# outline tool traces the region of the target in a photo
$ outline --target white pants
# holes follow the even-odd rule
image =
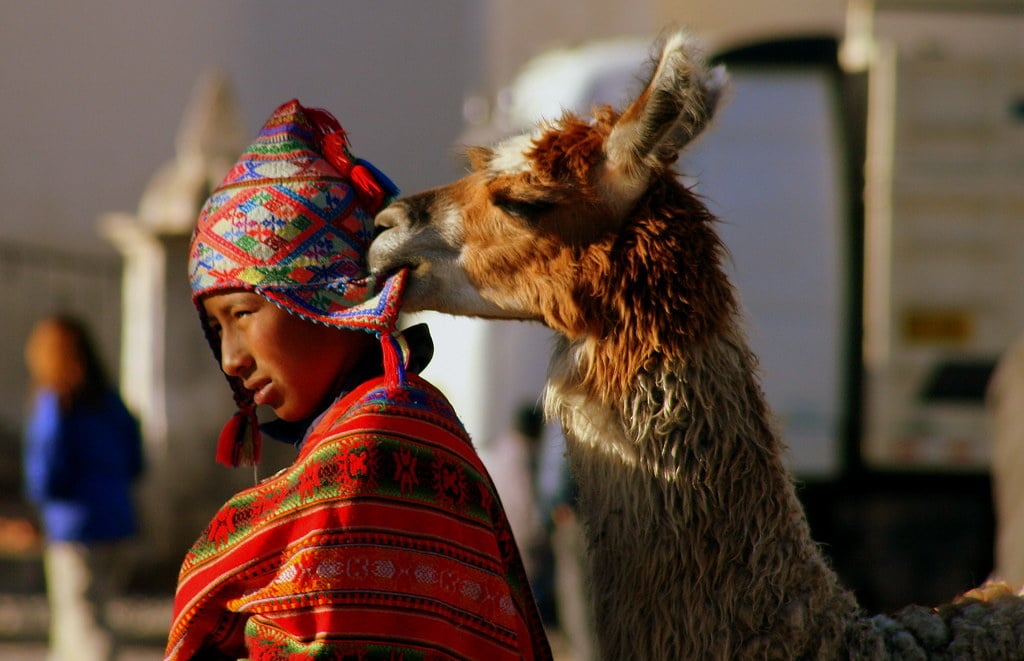
[[[556,524],[551,540],[556,572],[555,586],[558,622],[568,644],[573,661],[592,661],[598,658],[598,654],[594,620],[589,588],[584,529],[574,513],[570,514],[563,513]]]
[[[996,519],[995,560],[993,579],[1009,582],[1018,590],[1024,585],[1024,336],[1021,336],[1002,356],[988,386],[987,399],[989,423],[992,436],[992,478]]]
[[[50,614],[50,640],[49,661],[113,661],[117,655],[116,638],[107,618],[107,603],[120,587],[127,559],[126,546],[119,543],[88,545],[64,542],[48,542],[43,554]]]

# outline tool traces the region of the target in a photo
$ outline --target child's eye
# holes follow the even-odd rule
[[[257,311],[256,308],[247,306],[243,307],[239,307],[232,309],[231,314],[232,318],[236,319],[240,319],[255,313]]]

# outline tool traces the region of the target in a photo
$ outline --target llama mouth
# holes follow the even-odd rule
[[[385,276],[392,275],[400,271],[405,270],[415,272],[422,266],[422,262],[406,261],[388,261],[386,262],[370,263],[370,273],[376,276]]]
[[[371,273],[375,275],[391,274],[405,268],[415,271],[423,264],[423,260],[401,255],[399,251],[394,248],[394,244],[397,239],[393,239],[393,235],[389,235],[389,229],[382,229],[371,244],[367,256],[367,262]]]

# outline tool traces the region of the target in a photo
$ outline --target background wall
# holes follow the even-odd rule
[[[113,248],[97,231],[98,218],[110,212],[134,212],[148,180],[174,153],[174,138],[193,87],[204,72],[221,71],[232,81],[247,135],[252,135],[275,106],[291,98],[330,109],[348,129],[356,151],[386,170],[406,192],[445,182],[462,171],[456,148],[464,127],[463,106],[467,98],[489,103],[528,59],[545,49],[616,35],[653,35],[670,25],[685,25],[709,39],[727,41],[784,30],[841,29],[844,4],[839,0],[792,0],[767,3],[735,13],[734,3],[592,0],[561,3],[451,0],[427,3],[411,0],[341,3],[325,0],[283,3],[266,0],[183,0],[173,3],[139,3],[126,0],[94,0],[70,4],[56,0],[8,4],[0,28],[0,85],[5,101],[0,110],[0,121],[6,129],[0,168],[0,245],[55,248],[83,259],[90,270],[95,256],[116,271],[120,262]],[[13,303],[0,328],[0,370],[8,376],[0,384],[0,422],[12,429],[20,418],[24,378],[19,346],[32,319],[58,306],[71,307],[96,326],[112,369],[116,372],[119,322],[109,307],[86,304],[91,296],[41,295],[30,279],[18,282],[15,300],[32,300],[31,306]],[[536,396],[544,371],[546,348],[514,368],[525,373],[520,390],[500,399],[492,416],[481,413],[489,402],[478,402],[481,385],[475,365],[435,367],[432,374],[464,407],[467,425],[485,440],[505,424],[515,400]],[[472,320],[434,319],[443,343],[484,360],[492,334],[523,337],[509,328],[486,329]],[[525,344],[547,341],[543,331],[529,329]],[[107,283],[98,286],[106,300],[118,300]]]
[[[0,165],[0,247],[0,263],[6,275],[5,309],[0,327],[0,420],[8,446],[21,421],[26,376],[20,349],[30,323],[55,308],[69,308],[93,324],[112,372],[117,373],[120,323],[118,255],[97,230],[100,217],[110,212],[135,212],[142,192],[156,171],[174,156],[175,136],[194,87],[205,72],[222,70],[232,83],[248,141],[277,105],[292,98],[333,111],[349,131],[355,152],[377,163],[408,191],[447,181],[457,172],[451,146],[462,127],[461,108],[464,91],[479,75],[479,10],[473,1],[447,0],[445,16],[424,3],[392,0],[370,3],[303,2],[297,3],[186,0],[174,3],[139,3],[122,0],[100,0],[78,3],[44,0],[37,3],[7,3],[0,26],[0,89],[4,90],[0,121],[6,129]],[[213,371],[212,360],[201,366]]]
[[[254,133],[274,108],[291,97],[332,110],[349,130],[356,151],[376,161],[408,191],[442,181],[452,175],[451,144],[460,129],[463,91],[480,77],[479,10],[473,0],[444,0],[446,12],[438,12],[435,4],[400,0],[348,3],[314,0],[292,3],[236,0],[139,3],[126,0],[91,0],[79,3],[43,0],[30,3],[6,3],[0,30],[0,82],[5,100],[0,115],[5,131],[0,193],[5,201],[0,238],[30,240],[110,253],[110,249],[94,232],[97,215],[114,210],[133,210],[150,174],[173,154],[173,138],[192,87],[203,71],[224,70],[232,80],[249,133]]]
[[[356,149],[374,159],[408,191],[445,181],[456,169],[451,149],[462,127],[462,99],[473,91],[487,95],[508,82],[527,59],[544,50],[609,36],[654,34],[667,25],[687,25],[710,39],[732,41],[781,32],[842,29],[842,0],[777,0],[755,5],[736,2],[577,0],[553,5],[543,0],[500,1],[446,0],[428,3],[406,0],[348,3],[314,0],[286,4],[264,0],[183,0],[173,3],[138,3],[125,0],[94,0],[69,4],[60,0],[41,0],[30,3],[8,3],[0,29],[0,83],[5,99],[0,117],[7,128],[0,174],[0,193],[5,201],[0,239],[51,243],[53,233],[62,245],[111,255],[110,247],[95,233],[94,221],[101,212],[133,209],[150,174],[173,153],[173,137],[193,85],[203,71],[224,70],[234,82],[247,127],[254,132],[276,104],[293,97],[331,109],[350,130]]]
[[[846,0],[765,0],[754,3],[743,0],[652,0],[637,2],[624,2],[620,0],[566,0],[557,4],[541,0],[519,0],[515,3],[489,0],[486,26],[486,82],[502,84],[511,79],[528,58],[545,50],[578,45],[583,42],[612,37],[655,34],[671,26],[691,29],[717,48],[726,48],[738,43],[789,34],[835,32],[843,28]]]
[[[98,231],[99,218],[111,212],[134,213],[150,178],[175,155],[175,137],[195,85],[206,72],[223,71],[232,84],[248,142],[276,106],[292,98],[331,110],[348,130],[354,152],[376,163],[408,192],[450,180],[459,172],[452,145],[462,129],[462,97],[480,78],[480,7],[472,0],[444,0],[444,12],[434,3],[393,0],[342,3],[320,0],[291,3],[234,0],[139,3],[123,0],[90,0],[79,4],[45,0],[37,3],[6,3],[0,27],[0,121],[6,130],[0,165],[0,267],[5,283],[0,320],[0,438],[0,518],[26,514],[19,504],[19,438],[26,384],[21,345],[33,320],[56,309],[68,309],[85,318],[97,333],[110,372],[119,373],[121,321],[133,324],[141,311],[120,309],[120,257]],[[142,494],[151,562],[166,559],[168,571],[154,573],[154,580],[173,579],[173,566],[222,498],[253,479],[248,471],[231,471],[212,463],[216,433],[231,411],[230,395],[201,339],[184,278],[184,249],[171,242],[166,329],[168,400],[165,405],[173,426],[164,445],[148,438],[151,468]],[[0,575],[39,576],[3,568]],[[135,354],[126,360],[151,360]]]

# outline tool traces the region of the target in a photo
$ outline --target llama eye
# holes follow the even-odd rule
[[[513,216],[526,220],[530,220],[550,210],[555,204],[542,200],[524,200],[505,198],[498,198],[494,200],[494,205],[506,213]]]

